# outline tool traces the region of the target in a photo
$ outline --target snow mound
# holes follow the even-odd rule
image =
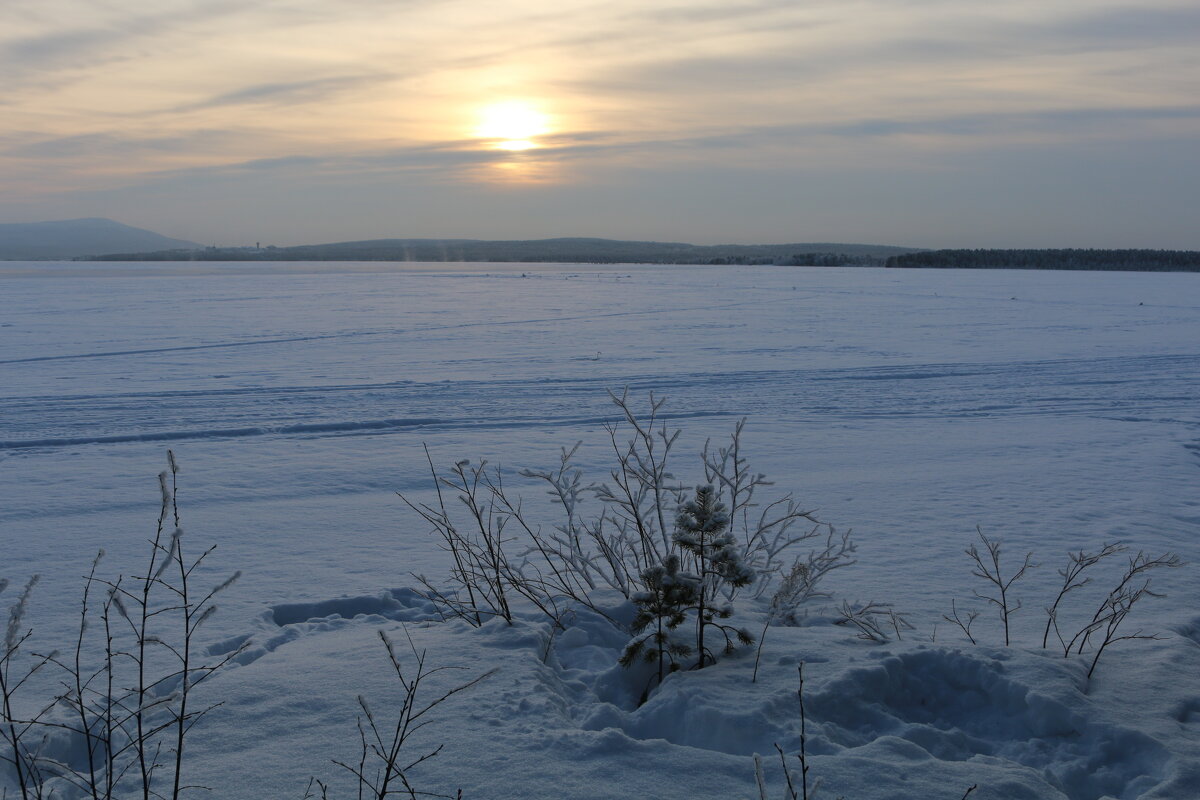
[[[279,627],[318,620],[334,618],[352,619],[359,616],[375,616],[396,621],[431,621],[441,619],[433,604],[413,589],[404,588],[388,590],[378,595],[346,597],[310,602],[285,603],[270,606],[270,620]]]
[[[210,644],[205,651],[210,658],[231,655],[229,667],[247,666],[286,644],[317,634],[344,629],[354,623],[378,624],[390,621],[425,623],[442,621],[434,605],[412,588],[384,590],[378,595],[351,596],[304,602],[281,603],[269,606],[262,616],[262,629],[254,633],[238,634]]]
[[[1189,640],[1195,645],[1200,646],[1200,616],[1199,616],[1186,623],[1177,626],[1175,630],[1179,635]]]
[[[824,737],[833,744],[849,749],[865,746],[882,737],[893,736],[912,742],[940,761],[961,761],[981,757],[1007,760],[1037,770],[1045,781],[1072,800],[1096,800],[1103,797],[1136,798],[1159,782],[1169,757],[1163,746],[1137,730],[1108,724],[1069,708],[1063,698],[1046,695],[1008,674],[1001,657],[980,657],[956,651],[930,648],[894,656],[886,655],[875,665],[849,669],[807,699],[808,710]],[[1081,695],[1069,699],[1077,709],[1087,702]]]

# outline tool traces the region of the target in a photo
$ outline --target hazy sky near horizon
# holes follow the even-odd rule
[[[648,2],[629,0],[258,0],[9,0],[0,10],[0,222],[100,216],[211,244],[293,244],[383,237],[528,238],[578,236],[719,242],[849,241],[922,246],[1070,246],[1200,248],[1200,9],[1195,0],[752,0]]]

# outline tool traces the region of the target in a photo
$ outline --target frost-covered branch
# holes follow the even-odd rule
[[[971,632],[971,626],[979,615],[979,612],[974,610],[967,610],[964,615],[957,611],[956,601],[952,598],[952,610],[950,615],[942,615],[943,619],[959,627],[963,633],[974,646],[977,642]]]
[[[478,627],[486,617],[500,616],[511,624],[512,612],[507,592],[511,585],[508,579],[513,569],[506,548],[505,527],[511,515],[498,510],[494,501],[498,484],[498,469],[495,480],[488,472],[486,460],[472,466],[468,460],[457,461],[446,476],[438,476],[430,458],[430,466],[438,496],[438,508],[412,502],[402,493],[396,492],[402,501],[425,520],[441,540],[441,546],[451,555],[451,591],[438,591],[422,576],[415,576],[427,589],[426,597],[447,614],[461,618]],[[453,521],[446,507],[442,487],[451,490],[468,513],[469,523],[461,529]]]
[[[839,609],[840,615],[833,624],[854,627],[858,631],[857,638],[880,643],[891,641],[885,629],[891,626],[897,638],[901,638],[901,631],[914,629],[905,616],[895,611],[891,604],[871,602],[853,605],[844,600]]]
[[[686,612],[696,624],[695,667],[715,662],[714,638],[725,652],[755,640],[746,630],[721,622],[732,614],[731,600],[746,586],[762,597],[784,575],[771,618],[793,615],[797,606],[813,598],[828,596],[817,584],[833,570],[855,563],[851,536],[822,523],[790,495],[759,500],[759,492],[771,483],[750,469],[741,449],[745,420],[736,425],[725,448],[705,444],[699,464],[710,483],[691,489],[676,480],[670,459],[681,432],[663,422],[664,399],[651,395],[644,415],[636,412],[627,392],[609,394],[620,416],[605,428],[614,463],[603,483],[589,483],[573,461],[581,443],[560,450],[556,465],[549,469],[522,469],[518,475],[542,483],[561,517],[544,525],[504,483],[500,470],[462,460],[440,476],[425,449],[437,494],[436,505],[400,498],[430,526],[452,561],[448,584],[441,588],[422,575],[416,578],[443,618],[458,617],[478,626],[492,615],[512,621],[514,601],[534,606],[560,630],[574,608],[586,607],[624,628],[604,599],[605,590],[615,590],[650,614],[643,625],[634,625],[630,655],[650,653],[665,672],[669,658],[682,658],[683,650],[668,645],[665,609],[650,610],[662,588],[652,584],[673,559],[698,580],[696,599]],[[791,555],[801,543],[814,541],[807,555]],[[598,509],[586,510],[588,500],[598,501]],[[452,510],[449,496],[460,500]]]
[[[414,800],[419,796],[434,797],[453,797],[418,790],[411,784],[409,772],[418,765],[438,755],[444,747],[439,745],[414,757],[405,750],[414,734],[431,721],[424,718],[449,698],[474,686],[493,674],[493,670],[451,688],[431,700],[424,700],[423,686],[431,676],[451,668],[426,666],[426,652],[417,648],[406,628],[404,628],[414,666],[410,669],[406,668],[393,643],[384,631],[380,630],[378,634],[387,652],[391,667],[403,691],[399,709],[390,725],[377,718],[366,698],[360,694],[357,699],[361,712],[357,722],[360,744],[359,758],[355,765],[333,759],[334,764],[349,772],[356,780],[359,798],[371,797],[375,800],[386,800],[388,796],[402,795]],[[323,798],[327,793],[325,785],[311,778],[305,796],[309,797],[314,783],[321,788]]]
[[[1138,602],[1144,598],[1164,596],[1151,590],[1151,579],[1145,576],[1149,571],[1165,568],[1176,568],[1185,564],[1176,553],[1166,553],[1154,558],[1141,551],[1129,558],[1125,570],[1116,586],[1107,594],[1090,621],[1081,628],[1064,647],[1064,657],[1069,656],[1072,650],[1081,655],[1094,635],[1100,634],[1100,643],[1096,649],[1087,674],[1089,680],[1094,672],[1102,653],[1115,642],[1137,639],[1156,639],[1161,637],[1155,634],[1146,634],[1139,630],[1131,634],[1119,634],[1119,629]]]
[[[201,567],[214,549],[206,548],[194,557],[187,556],[177,500],[179,466],[168,450],[169,470],[159,475],[160,509],[144,572],[110,581],[96,576],[104,551],[98,552],[85,579],[73,648],[67,653],[34,654],[36,671],[48,666],[60,671],[61,692],[29,718],[16,719],[11,702],[4,704],[3,741],[11,745],[23,798],[49,796],[46,782],[52,778],[74,787],[83,796],[96,800],[131,797],[180,799],[191,788],[183,779],[189,731],[220,704],[196,705],[193,691],[242,652],[238,646],[208,660],[199,654],[196,635],[217,610],[213,600],[238,577],[237,573],[207,590],[195,590]],[[31,633],[19,631],[30,585],[9,618],[5,656],[0,661],[0,693],[8,698],[33,672],[14,685],[11,661]],[[21,740],[37,732],[43,741],[64,736],[81,759],[56,759],[37,748],[26,748]],[[93,631],[93,616],[99,616],[99,631]],[[99,600],[94,596],[98,587],[106,588]]]
[[[1006,579],[1003,575],[1000,564],[1001,544],[999,540],[989,540],[977,526],[977,532],[985,547],[986,557],[979,552],[973,543],[965,552],[975,564],[971,574],[992,584],[995,588],[995,594],[986,594],[976,591],[974,596],[996,606],[1000,613],[1005,635],[1005,647],[1010,645],[1010,629],[1009,622],[1011,615],[1021,608],[1021,602],[1012,603],[1009,596],[1012,585],[1023,576],[1027,570],[1036,566],[1032,561],[1032,553],[1027,553],[1021,566]]]
[[[743,429],[747,421],[743,418],[736,425],[727,446],[713,449],[710,440],[706,442],[701,454],[706,481],[716,487],[719,499],[727,505],[732,525],[740,526],[741,544],[744,559],[759,576],[754,585],[754,595],[759,598],[765,594],[773,578],[783,570],[782,554],[793,546],[819,535],[822,527],[815,517],[813,510],[801,507],[789,493],[760,508],[755,498],[758,488],[774,485],[763,474],[751,471],[747,460],[741,454]],[[812,523],[814,527],[794,534],[793,527],[802,521]],[[733,599],[736,587],[730,587],[729,599]],[[760,509],[756,515],[751,512],[754,508]]]
[[[1063,579],[1063,583],[1054,601],[1046,610],[1048,617],[1042,644],[1044,650],[1048,644],[1048,637],[1052,627],[1055,631],[1061,644],[1065,646],[1058,624],[1059,607],[1067,594],[1086,585],[1091,582],[1091,577],[1082,577],[1082,573],[1105,559],[1127,549],[1120,541],[1111,544],[1103,543],[1099,551],[1090,554],[1082,550],[1068,553],[1068,565],[1056,571]]]

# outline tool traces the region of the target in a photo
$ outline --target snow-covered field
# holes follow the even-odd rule
[[[433,664],[466,668],[434,677],[445,686],[496,669],[483,683],[447,701],[421,738],[445,749],[413,772],[420,788],[478,798],[757,798],[753,753],[798,752],[797,663],[805,662],[809,765],[824,798],[959,798],[976,783],[972,798],[1198,798],[1200,787],[1200,275],[1180,274],[487,264],[60,264],[0,263],[0,579],[42,574],[27,620],[41,649],[67,645],[76,622],[81,577],[101,546],[103,575],[136,574],[154,528],[167,447],[179,457],[182,523],[193,546],[216,543],[205,581],[242,570],[201,637],[216,652],[247,640],[247,649],[206,687],[223,704],[193,730],[186,777],[221,798],[300,798],[309,775],[331,780],[337,797],[351,796],[345,773],[329,761],[357,759],[357,694],[386,719],[400,693],[376,630],[403,641],[402,622]],[[558,636],[532,612],[512,626],[435,622],[410,573],[445,576],[448,557],[395,493],[432,500],[423,443],[440,467],[468,457],[498,464],[548,527],[558,520],[517,468],[554,466],[560,447],[583,441],[576,462],[599,481],[611,466],[605,422],[616,419],[608,388],[634,396],[667,395],[670,423],[683,429],[674,471],[687,484],[702,481],[697,452],[747,416],[744,445],[752,464],[830,523],[855,531],[858,563],[827,578],[833,600],[810,603],[805,626],[771,628],[755,683],[753,647],[704,670],[674,674],[637,709],[638,680],[615,664],[625,640],[609,624],[585,614]],[[1152,576],[1162,598],[1143,599],[1124,624],[1164,638],[1113,644],[1087,685],[1088,660],[1041,649],[1042,631],[1068,552],[1117,540],[1154,555],[1174,551],[1190,564]],[[1030,550],[1039,566],[1014,586],[1013,647],[1005,648],[997,614],[978,599],[966,554],[978,527],[1003,543],[1006,568]],[[831,622],[841,600],[889,602],[916,627],[897,642],[870,644]],[[1072,598],[1064,615],[1087,617],[1120,573],[1119,556]],[[980,610],[974,646],[942,618],[952,602]],[[743,598],[738,617],[757,632],[763,606]],[[779,762],[764,762],[772,798],[785,796]]]

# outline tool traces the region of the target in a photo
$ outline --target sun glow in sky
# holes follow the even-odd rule
[[[1011,0],[998,4],[878,0],[557,0],[398,2],[394,0],[286,0],[252,4],[217,0],[41,0],[0,5],[0,222],[102,216],[204,242],[285,244],[393,236],[512,238],[571,235],[698,241],[862,241],[919,246],[1200,247],[1200,149],[1200,47],[1200,7],[1192,0]]]
[[[488,105],[481,110],[479,124],[474,133],[481,139],[489,140],[499,149],[511,151],[520,151],[532,149],[538,146],[534,139],[549,132],[548,118],[530,103],[522,101],[506,101]]]

